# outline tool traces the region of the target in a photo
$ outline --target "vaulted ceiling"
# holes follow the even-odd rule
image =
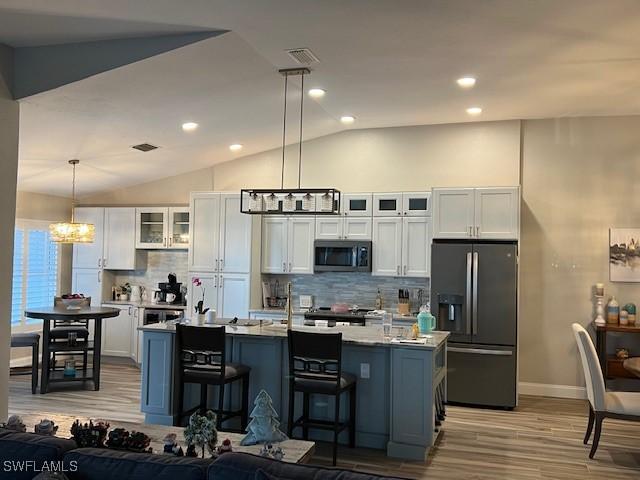
[[[328,93],[321,100],[306,99],[305,139],[346,129],[338,117],[349,113],[358,119],[351,128],[361,128],[506,119],[640,113],[640,97],[636,93],[640,72],[640,4],[635,0],[483,0],[334,0],[312,1],[288,0],[184,0],[34,1],[0,0],[0,42],[19,47],[213,30],[229,32],[22,99],[19,189],[66,195],[69,183],[68,158],[82,159],[78,174],[81,194],[149,181],[276,147],[281,143],[282,81],[276,69],[293,65],[285,49],[308,46],[319,58],[306,85],[324,88]],[[466,74],[477,76],[478,83],[471,91],[458,89],[454,79]],[[129,148],[143,141],[162,147],[144,155]],[[200,128],[187,134],[179,126],[186,121],[198,121]],[[481,116],[470,118],[464,109],[477,104],[484,109]],[[245,145],[240,154],[228,150],[232,142]],[[292,122],[288,142],[296,140]]]

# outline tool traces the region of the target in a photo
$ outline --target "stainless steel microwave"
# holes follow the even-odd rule
[[[316,240],[314,244],[314,272],[371,272],[371,257],[372,241],[341,240]]]

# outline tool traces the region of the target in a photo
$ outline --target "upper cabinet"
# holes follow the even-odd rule
[[[373,216],[391,216],[402,215],[402,193],[373,193]]]
[[[74,218],[76,222],[80,222],[93,224],[95,228],[94,243],[73,244],[73,268],[102,268],[102,263],[104,256],[103,248],[104,242],[104,216],[105,209],[101,207],[78,207],[74,209]]]
[[[263,220],[262,233],[262,273],[282,273],[309,274],[313,273],[313,245],[315,237],[316,219],[312,217],[300,216],[291,217],[277,216],[265,216]]]
[[[190,236],[189,233],[189,209],[186,207],[140,207],[136,209],[136,248],[143,249],[184,249],[188,248]]]
[[[373,215],[377,217],[382,216],[431,216],[431,192],[405,192],[403,193],[377,193],[373,194]]]
[[[373,204],[373,197],[371,193],[365,193],[351,194],[352,193],[342,195],[342,212],[345,216],[364,217],[371,217],[373,209],[372,202]]]
[[[251,260],[252,216],[240,212],[240,194],[225,194],[209,192],[191,193],[190,210],[191,243],[189,250],[189,270],[193,272],[212,272],[249,273]]]
[[[352,217],[324,216],[316,216],[315,239],[336,240],[344,239],[359,240],[371,240],[372,236],[372,218],[356,216]]]
[[[73,245],[73,268],[92,269],[132,270],[137,268],[137,257],[135,249],[135,209],[126,207],[78,207],[73,211],[76,221],[91,223],[95,225],[95,238],[93,243]]]
[[[410,277],[426,277],[430,275],[431,218],[427,216],[423,217],[413,217],[407,216],[406,218],[388,217],[378,217],[373,219],[373,250],[372,275],[383,276]]]
[[[434,198],[434,238],[447,239],[478,239],[517,240],[519,236],[519,223],[520,199],[518,187],[507,187],[503,188],[473,188],[451,189],[446,188],[433,190]]]
[[[122,270],[126,270],[135,268],[136,262],[135,239],[133,233],[135,230],[135,208],[128,208],[104,208],[104,249],[103,268],[107,269]]]

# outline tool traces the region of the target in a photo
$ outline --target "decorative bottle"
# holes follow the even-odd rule
[[[607,305],[607,324],[618,324],[619,321],[620,307],[614,295],[610,300]]]

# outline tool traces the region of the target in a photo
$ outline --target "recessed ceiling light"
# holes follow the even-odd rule
[[[182,126],[183,131],[193,131],[197,129],[198,127],[198,123],[192,122],[185,122],[187,123],[183,123]]]
[[[230,150],[235,152],[240,150],[244,147],[240,144],[233,144],[229,146],[229,148]]]
[[[477,116],[475,115],[480,115],[482,112],[482,108],[480,107],[470,107],[466,109],[466,112],[470,115]]]
[[[325,90],[318,88],[313,88],[309,90],[308,93],[312,98],[320,98],[324,96],[326,92]]]
[[[457,84],[462,88],[472,88],[476,83],[476,79],[473,77],[461,77],[456,80]]]
[[[354,123],[355,119],[355,117],[353,116],[348,115],[340,117],[340,121],[344,124],[349,125]]]

